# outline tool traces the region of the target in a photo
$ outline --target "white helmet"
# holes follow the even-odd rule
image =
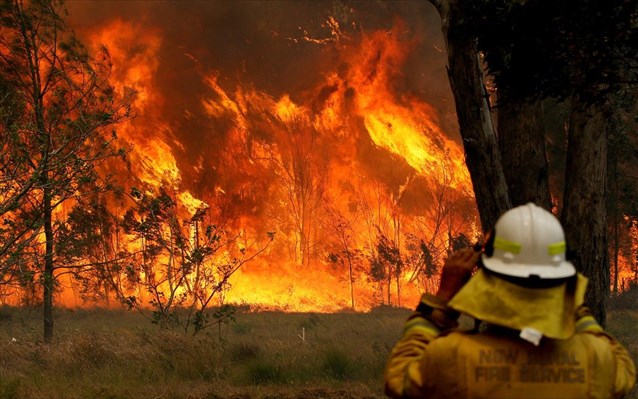
[[[566,260],[566,243],[563,229],[557,218],[551,213],[533,203],[529,203],[509,210],[498,219],[493,232],[494,236],[489,239],[493,242],[493,252],[490,256],[482,255],[482,261],[486,269],[507,276],[527,278],[537,276],[542,279],[554,279],[570,277],[575,275],[576,271],[572,263]]]

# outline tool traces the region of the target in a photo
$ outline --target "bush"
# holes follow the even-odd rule
[[[14,379],[7,381],[0,378],[0,398],[5,399],[15,399],[19,398],[19,389],[20,383],[18,379]]]
[[[345,380],[350,375],[352,366],[348,355],[341,350],[332,348],[326,351],[323,356],[322,367],[323,371],[330,377],[340,381]]]
[[[247,377],[252,384],[257,385],[272,383],[280,383],[285,380],[283,371],[278,365],[264,361],[256,361],[247,367]]]
[[[238,335],[247,335],[252,332],[254,328],[251,324],[244,322],[237,322],[233,324],[232,323],[231,328],[232,332]]]
[[[2,307],[1,309],[0,307],[0,322],[9,322],[12,320],[13,316],[10,310],[6,307]]]

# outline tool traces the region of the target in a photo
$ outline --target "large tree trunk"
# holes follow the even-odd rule
[[[493,125],[477,49],[476,38],[460,25],[465,17],[457,0],[445,1],[432,1],[441,15],[443,32],[446,43],[449,64],[448,71],[449,79],[455,102],[458,120],[466,157],[466,162],[471,178],[482,225],[484,231],[490,230],[500,215],[511,207],[507,186]]]
[[[546,154],[543,120],[542,102],[524,103],[503,98],[498,107],[498,139],[504,172],[506,179],[512,206],[517,206],[532,202],[548,210],[552,210],[552,203],[550,194],[548,162]]]
[[[605,118],[602,111],[593,107],[584,107],[577,96],[573,97],[568,134],[568,151],[562,221],[569,247],[574,250],[573,261],[577,269],[590,279],[585,302],[591,309],[593,314],[603,326],[606,320],[606,299],[609,293],[609,272],[607,254],[607,238],[605,197],[607,158],[607,142]]]

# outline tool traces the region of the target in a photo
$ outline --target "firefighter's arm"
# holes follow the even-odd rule
[[[427,347],[429,343],[444,331],[457,326],[458,315],[444,308],[443,302],[440,298],[424,295],[417,309],[408,319],[405,325],[403,335],[392,351],[385,370],[385,394],[394,398],[402,398],[414,396],[423,391],[426,381],[429,376],[423,375],[423,371],[428,369],[423,363],[427,360]]]
[[[404,328],[403,336],[393,349],[385,370],[385,394],[394,398],[402,398],[418,396],[426,391],[432,376],[427,374],[436,367],[435,360],[428,357],[428,344],[443,332],[457,326],[458,313],[448,308],[447,303],[469,279],[479,254],[469,249],[457,251],[449,256],[443,268],[439,290],[436,296],[423,295],[416,310],[408,319]]]
[[[627,394],[634,386],[636,382],[636,368],[634,363],[626,349],[610,335],[604,331],[591,314],[589,308],[582,306],[576,311],[576,332],[579,333],[591,334],[607,342],[611,347],[611,355],[615,370],[614,377],[615,375],[613,396],[620,398]],[[606,345],[604,352],[609,353]]]

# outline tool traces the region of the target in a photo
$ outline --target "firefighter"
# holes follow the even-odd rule
[[[482,252],[468,248],[452,253],[445,263],[437,296],[424,294],[415,311],[406,322],[403,335],[392,351],[384,373],[386,395],[396,398],[608,398],[621,397],[633,388],[635,381],[635,367],[627,351],[613,338],[603,330],[583,304],[587,281],[566,257],[566,245],[562,226],[552,214],[532,203],[506,211],[499,219]],[[460,312],[481,321],[484,328],[462,331],[457,329]],[[471,276],[477,263],[479,269]]]

